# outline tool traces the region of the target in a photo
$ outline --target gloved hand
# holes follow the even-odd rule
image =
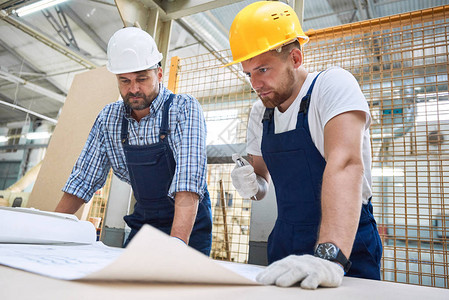
[[[238,154],[234,153],[231,157],[236,164],[234,168],[231,173],[232,183],[242,198],[249,199],[257,194],[259,187],[259,185],[257,181],[257,177],[252,166],[244,159]],[[242,166],[239,164],[238,159],[244,165]]]
[[[298,282],[301,282],[300,287],[306,289],[315,289],[319,286],[326,287],[337,287],[341,285],[344,275],[344,271],[342,267],[336,263],[310,255],[291,255],[273,263],[263,271],[257,275],[256,280],[261,283],[267,285],[274,284],[278,286],[285,287],[291,286]]]

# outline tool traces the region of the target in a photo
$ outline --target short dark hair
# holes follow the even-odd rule
[[[279,51],[275,50],[276,54],[277,55],[278,55],[283,59],[287,58],[287,57],[293,49],[297,48],[297,49],[301,50],[301,46],[298,40],[296,40],[293,42],[288,44],[281,47],[281,51]]]

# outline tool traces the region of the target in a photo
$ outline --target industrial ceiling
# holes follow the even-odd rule
[[[56,125],[60,110],[63,105],[75,74],[106,65],[106,49],[109,38],[117,30],[123,27],[123,20],[116,5],[120,2],[136,3],[157,10],[163,18],[173,20],[167,57],[177,56],[186,57],[229,48],[228,31],[235,15],[245,6],[256,1],[252,0],[215,1],[205,0],[132,0],[123,1],[103,0],[70,0],[49,8],[24,16],[18,16],[17,10],[37,0],[0,0],[0,127],[13,122],[22,122],[26,120],[45,120]],[[284,1],[295,7],[303,6],[303,30],[318,29],[448,4],[448,0],[298,0]]]

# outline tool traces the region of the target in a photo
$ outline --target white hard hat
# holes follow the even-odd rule
[[[155,67],[162,59],[163,55],[158,51],[157,46],[153,38],[146,32],[141,29],[134,27],[126,27],[115,32],[109,41],[107,51],[108,62],[107,65],[107,69],[114,74],[118,74],[134,72],[145,70]]]

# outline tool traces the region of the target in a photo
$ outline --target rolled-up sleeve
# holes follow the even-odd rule
[[[98,116],[90,132],[85,145],[80,155],[73,168],[70,176],[62,190],[67,193],[77,196],[87,202],[91,199],[93,195],[98,189],[102,188],[106,181],[108,173],[111,167],[107,154],[106,155],[104,132],[100,116]]]
[[[173,198],[177,192],[185,191],[197,193],[202,201],[206,186],[207,164],[206,141],[206,124],[201,106],[195,98],[184,94],[185,99],[179,107],[178,114],[177,134],[180,142],[177,148],[177,153],[175,154],[176,166],[175,172],[169,192],[169,196]]]

